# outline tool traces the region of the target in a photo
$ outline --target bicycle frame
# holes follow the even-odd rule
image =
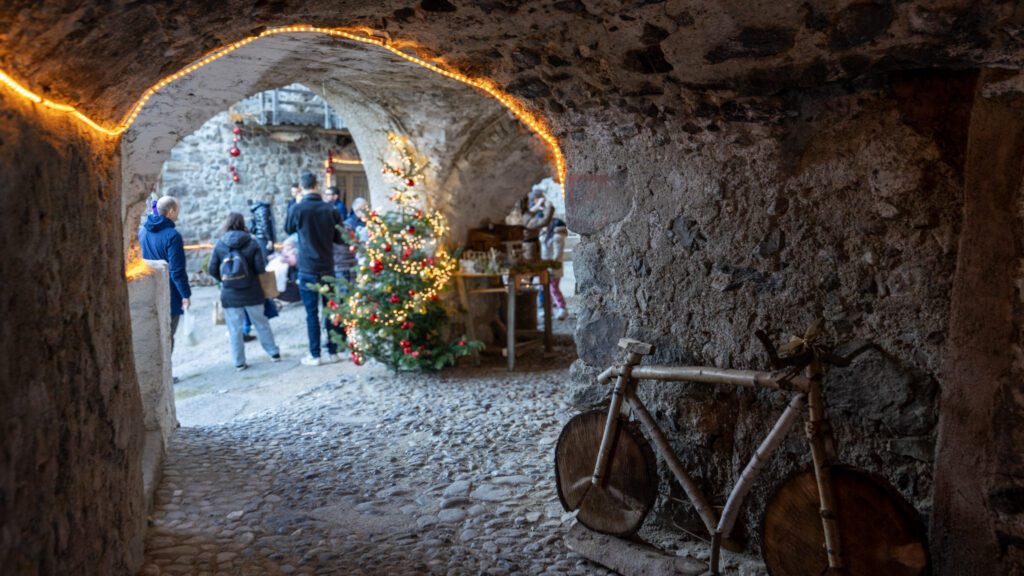
[[[711,558],[709,562],[711,574],[717,574],[721,542],[728,539],[736,523],[742,504],[765,464],[772,456],[796,421],[806,402],[808,413],[805,432],[809,441],[818,488],[823,529],[829,566],[836,569],[842,566],[840,543],[829,470],[831,455],[824,437],[824,411],[821,388],[823,370],[821,362],[813,361],[802,375],[692,366],[680,367],[651,365],[639,366],[640,359],[652,349],[649,345],[624,339],[619,345],[628,351],[625,364],[607,369],[597,379],[606,385],[612,378],[616,379],[602,441],[598,453],[591,482],[595,485],[602,485],[611,455],[612,440],[617,432],[619,414],[624,400],[636,415],[697,511],[712,538]],[[693,480],[670,445],[665,435],[636,393],[639,380],[678,381],[772,389],[794,393],[782,414],[751,457],[729,495],[720,517],[716,515],[703,493]]]

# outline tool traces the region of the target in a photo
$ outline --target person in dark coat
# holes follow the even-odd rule
[[[262,199],[252,200],[249,201],[250,209],[252,216],[250,229],[251,235],[257,242],[266,257],[273,253],[275,249],[274,244],[276,240],[275,235],[272,208],[273,197],[268,195],[269,202]]]
[[[340,361],[340,356],[337,352],[337,344],[331,334],[345,335],[342,329],[332,324],[325,313],[323,322],[328,334],[326,357],[321,358],[319,308],[321,301],[326,310],[327,302],[326,297],[308,286],[320,283],[324,276],[332,276],[334,272],[333,245],[343,243],[340,230],[341,218],[337,210],[323,201],[322,197],[315,191],[317,183],[316,177],[311,172],[304,172],[299,180],[304,196],[289,213],[285,226],[286,233],[298,235],[298,284],[306,312],[307,332],[309,343],[309,355],[301,361],[305,365],[315,366]]]
[[[209,274],[221,284],[220,300],[224,310],[225,322],[228,330],[231,352],[235,367],[240,371],[247,368],[242,330],[245,314],[249,315],[262,346],[274,362],[280,361],[279,349],[275,343],[272,331],[263,309],[265,297],[258,276],[265,271],[266,261],[260,248],[246,229],[244,219],[240,213],[231,212],[225,222],[223,235],[216,244],[211,255],[208,270]]]
[[[273,195],[267,195],[266,199],[248,200],[252,216],[250,228],[251,235],[262,251],[265,260],[269,260],[270,255],[275,251],[275,235],[273,214],[271,208],[273,201]],[[264,314],[269,320],[279,315],[277,307],[272,299],[265,299],[264,304]],[[246,313],[243,328],[243,338],[246,342],[257,339],[251,334],[252,328],[251,320]]]
[[[334,186],[330,186],[325,189],[324,197],[324,201],[335,208],[340,214],[342,221],[346,219],[348,212],[344,202],[340,196],[340,190]]]
[[[182,238],[175,225],[180,213],[180,205],[177,199],[171,196],[163,196],[156,202],[156,214],[149,214],[139,233],[139,240],[143,258],[149,260],[163,260],[167,262],[170,280],[171,336],[172,351],[174,344],[174,337],[181,315],[189,308],[191,293],[186,268],[186,263]]]

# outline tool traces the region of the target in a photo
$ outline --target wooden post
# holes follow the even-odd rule
[[[455,276],[457,290],[460,303],[463,310],[463,315],[466,332],[469,337],[472,341],[476,341],[475,325],[465,285],[465,280],[461,274],[457,273],[453,276]],[[480,356],[478,351],[474,350],[472,353],[474,365],[480,365]]]
[[[833,568],[842,568],[842,554],[840,537],[836,515],[831,479],[830,465],[823,437],[825,422],[821,385],[822,373],[820,360],[815,360],[805,371],[810,383],[807,399],[808,403],[809,419],[806,425],[806,432],[810,445],[819,495],[820,511],[829,566]]]
[[[518,277],[514,274],[510,272],[508,275],[507,292],[507,320],[506,324],[507,338],[506,347],[508,359],[508,371],[514,370],[515,360],[515,345],[516,341],[515,330],[516,298]]]
[[[540,278],[543,283],[544,305],[544,343],[546,352],[550,352],[552,348],[552,322],[551,324],[552,308],[550,286],[550,272],[546,270],[541,273]]]

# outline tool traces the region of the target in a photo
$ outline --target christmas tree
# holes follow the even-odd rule
[[[370,357],[395,369],[428,368],[438,370],[484,345],[462,337],[448,342],[443,336],[449,317],[440,297],[457,265],[441,242],[448,228],[442,213],[422,207],[417,191],[426,167],[406,142],[394,135],[388,136],[392,161],[382,160],[384,178],[394,182],[390,199],[394,207],[383,213],[369,212],[362,231],[344,230],[344,236],[350,250],[356,253],[358,265],[353,282],[334,280],[320,288],[328,296],[331,322],[347,326],[347,339],[338,343],[349,347],[353,361],[360,366]]]

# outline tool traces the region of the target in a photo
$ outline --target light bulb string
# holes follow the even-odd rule
[[[373,35],[371,30],[364,28],[330,28],[299,24],[267,29],[260,33],[212,50],[180,70],[163,78],[145,90],[117,125],[111,128],[101,125],[72,106],[47,99],[29,89],[0,69],[0,86],[5,86],[15,94],[44,107],[70,115],[93,130],[105,135],[117,137],[130,128],[150,99],[166,86],[191,73],[259,39],[279,34],[300,33],[316,33],[379,47],[404,60],[478,90],[500,103],[516,118],[525,124],[547,145],[555,165],[558,182],[564,182],[566,171],[565,159],[557,139],[551,132],[546,121],[529,110],[518,100],[500,89],[489,79],[473,78],[410,54],[401,49],[399,45],[415,48],[417,44],[409,41],[395,42],[382,37]]]

